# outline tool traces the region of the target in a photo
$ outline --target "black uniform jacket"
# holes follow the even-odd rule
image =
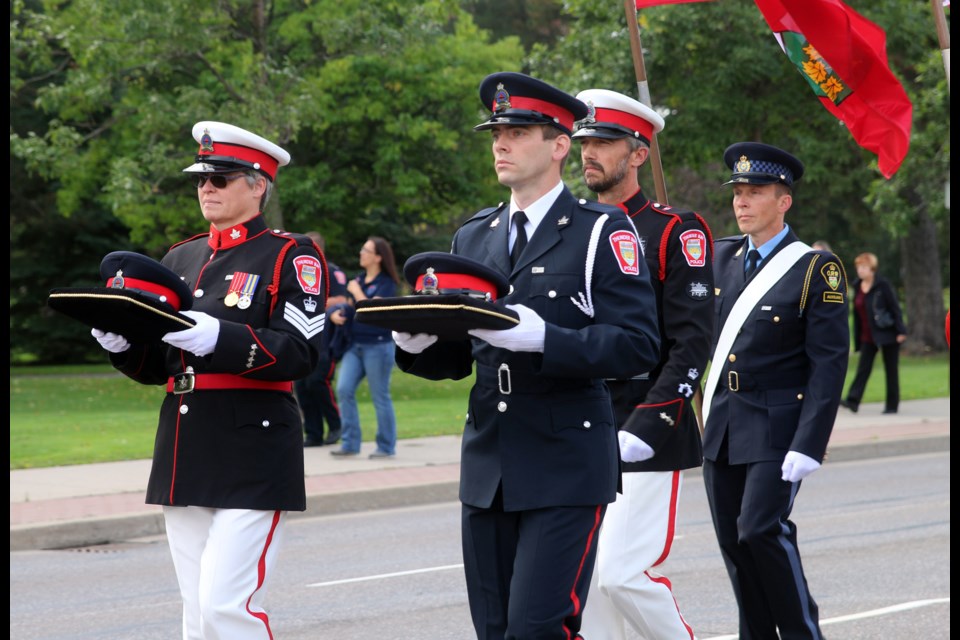
[[[456,232],[451,252],[470,257],[507,274],[513,288],[505,304],[524,304],[537,312],[546,323],[544,353],[517,352],[496,348],[481,340],[439,342],[416,356],[397,349],[397,360],[402,370],[430,379],[460,379],[470,374],[474,359],[477,363],[477,381],[471,391],[462,444],[460,496],[462,503],[482,508],[489,507],[502,483],[504,510],[511,511],[561,506],[582,506],[612,503],[619,485],[619,454],[612,406],[604,378],[629,377],[653,369],[659,356],[655,298],[632,225],[620,209],[574,198],[566,187],[535,231],[515,268],[511,270],[508,252],[509,210],[505,205],[479,212]],[[595,225],[598,232],[595,255],[587,255]]]
[[[873,343],[880,346],[891,345],[895,344],[897,335],[907,335],[907,329],[903,321],[902,312],[896,293],[891,283],[879,274],[875,274],[873,287],[865,294],[865,305],[867,312],[867,319]],[[853,313],[853,342],[855,351],[859,351],[863,340],[863,323],[859,313]],[[876,323],[876,317],[882,311],[888,312],[894,320],[894,326],[879,328]],[[860,286],[859,278],[851,285],[851,306],[853,306],[854,297]]]
[[[843,264],[829,251],[810,251],[790,267],[749,313],[725,361],[710,364],[722,368],[704,432],[704,457],[716,462],[725,438],[729,442],[728,463],[732,464],[782,460],[788,450],[795,450],[821,462],[824,457],[841,398],[849,356],[847,281]],[[744,262],[747,251],[747,236],[719,238],[715,246],[716,318],[715,341],[719,340],[724,323],[745,285]],[[774,255],[798,239],[792,229],[752,275],[752,279],[764,272]]]
[[[670,471],[697,467],[702,464],[701,438],[692,401],[710,357],[713,332],[713,239],[707,223],[697,213],[651,202],[641,190],[621,205],[636,226],[656,296],[661,347],[660,361],[649,374],[630,380],[608,381],[618,422],[621,428],[637,436],[654,449],[656,455],[643,462],[623,463],[623,471]]]
[[[197,374],[225,374],[228,380],[292,381],[310,374],[318,359],[328,284],[325,262],[308,237],[267,229],[262,215],[219,233],[212,231],[175,245],[161,261],[184,279],[194,293],[193,308],[220,319],[220,330],[214,352],[202,358],[160,342],[110,356],[115,366],[126,375],[144,384],[167,384],[170,376],[192,369]],[[294,396],[287,391],[237,388],[199,390],[175,396],[169,388],[161,409],[146,503],[265,510],[305,510],[305,492],[301,416]],[[232,283],[245,282],[252,301],[228,306],[225,302]]]

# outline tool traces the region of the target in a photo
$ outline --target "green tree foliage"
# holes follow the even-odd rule
[[[641,10],[638,16],[651,104],[665,116],[666,127],[658,137],[669,203],[702,211],[717,237],[737,233],[727,189],[718,188],[730,171],[721,163],[724,148],[741,139],[762,141],[791,150],[807,164],[787,220],[805,240],[827,239],[852,272],[854,256],[866,250],[878,254],[884,274],[903,287],[911,333],[907,348],[917,351],[944,350],[942,287],[949,274],[949,247],[942,242],[950,230],[943,195],[949,172],[949,92],[939,54],[935,25],[929,8],[893,0],[849,4],[887,31],[889,62],[914,103],[914,121],[910,152],[898,173],[888,182],[877,172],[875,156],[859,147],[844,126],[823,108],[779,47],[753,1],[725,0],[719,2],[667,5]],[[571,30],[552,47],[535,46],[528,63],[535,73],[574,93],[590,87],[610,88],[636,97],[638,93],[623,2],[567,1]],[[650,193],[655,193],[651,173],[647,167],[641,181]],[[578,162],[568,164],[572,184],[580,182]]]
[[[489,138],[469,131],[484,114],[475,89],[491,70],[518,70],[523,51],[515,36],[493,42],[453,0],[395,0],[373,4],[350,0],[224,0],[213,3],[173,0],[145,3],[134,0],[78,0],[70,2],[14,0],[11,5],[11,154],[20,183],[11,182],[11,204],[28,202],[44,216],[17,214],[11,217],[11,237],[29,241],[11,263],[24,280],[12,280],[11,294],[11,335],[22,336],[10,353],[25,351],[52,360],[28,332],[50,288],[75,284],[65,273],[97,274],[101,256],[113,249],[140,250],[158,257],[174,242],[206,230],[190,179],[181,174],[197,150],[190,131],[197,120],[220,120],[252,129],[288,148],[294,160],[279,173],[276,192],[265,213],[273,225],[294,231],[319,230],[327,237],[330,257],[348,269],[356,264],[356,252],[368,234],[384,235],[392,242],[400,262],[416,251],[447,248],[451,231],[462,218],[503,196],[489,165]],[[40,219],[49,228],[70,229],[77,251],[64,252],[60,241],[35,244]],[[91,339],[74,327],[73,345],[50,345],[54,352],[82,351]],[[50,278],[31,270],[46,247]]]

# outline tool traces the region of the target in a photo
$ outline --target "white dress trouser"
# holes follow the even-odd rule
[[[682,471],[665,472],[627,472],[622,474],[622,492],[608,508],[601,527],[596,565],[582,619],[581,634],[585,640],[622,640],[626,639],[625,622],[647,640],[689,640],[694,638],[693,631],[683,618],[673,595],[670,580],[651,569],[666,560],[673,543],[679,497],[682,484]]]
[[[285,519],[285,512],[252,510],[165,506],[163,510],[167,535],[183,603],[183,640],[269,640],[272,636],[268,617],[262,606],[265,590],[277,561]]]

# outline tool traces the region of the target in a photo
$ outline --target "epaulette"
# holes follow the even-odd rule
[[[733,236],[729,236],[721,238],[715,240],[715,244],[722,243],[737,243],[742,242],[746,239],[744,235],[737,235]]]
[[[608,214],[614,211],[623,212],[622,208],[612,205],[604,204],[599,202],[581,198],[576,201],[580,207],[599,214]]]
[[[297,246],[315,246],[313,240],[301,233],[285,231],[275,229],[269,230],[273,236],[288,240],[294,240]]]
[[[690,221],[698,219],[697,214],[690,210],[650,201],[650,205],[652,209],[658,212],[671,215],[675,215],[679,217],[684,221]]]
[[[178,242],[173,245],[171,245],[170,250],[184,244],[195,241],[200,240],[205,240],[209,237],[209,233],[202,233],[189,238],[187,238]]]
[[[495,207],[486,208],[476,213],[465,221],[463,225],[476,221],[488,218],[493,213],[500,214],[499,213],[507,203],[501,202]]]

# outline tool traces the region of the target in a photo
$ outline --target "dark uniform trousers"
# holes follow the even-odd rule
[[[462,444],[460,489],[464,562],[471,613],[478,639],[568,639],[576,636],[593,569],[598,529],[607,504],[614,500],[619,482],[619,456],[612,406],[603,378],[633,376],[652,369],[659,356],[655,298],[631,223],[619,209],[577,199],[565,188],[535,231],[515,267],[511,270],[508,252],[509,210],[503,206],[482,211],[462,225],[453,239],[452,252],[478,260],[508,275],[513,290],[502,302],[525,305],[537,312],[546,324],[544,353],[511,352],[480,341],[440,341],[416,356],[397,349],[397,364],[405,371],[432,380],[465,378],[477,363],[477,380],[471,391]],[[595,226],[600,230],[593,263],[587,261],[589,239]]]
[[[845,270],[831,252],[813,251],[804,255],[775,283],[750,312],[735,339],[726,361],[711,364],[722,368],[704,431],[704,480],[715,531],[739,607],[740,637],[746,640],[788,639],[822,639],[816,604],[808,588],[801,561],[795,524],[789,519],[800,484],[783,481],[781,467],[787,451],[794,450],[822,462],[836,416],[847,366],[849,339]],[[717,340],[734,303],[748,282],[743,273],[747,237],[740,236],[717,240],[715,257]],[[761,274],[775,254],[798,239],[791,231],[750,277]]]

